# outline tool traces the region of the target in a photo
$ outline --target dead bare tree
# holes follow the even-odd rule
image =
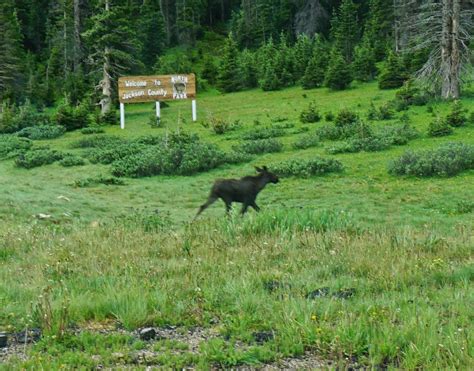
[[[462,80],[469,76],[472,67],[469,44],[474,32],[474,0],[402,0],[398,14],[404,14],[405,18],[399,21],[403,31],[409,40],[405,50],[414,51],[425,49],[430,50],[428,59],[424,66],[417,73],[418,80],[431,85],[444,99],[456,99],[460,97]]]

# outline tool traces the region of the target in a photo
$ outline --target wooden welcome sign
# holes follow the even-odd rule
[[[193,121],[197,120],[196,107],[196,79],[194,74],[177,74],[174,75],[138,76],[120,77],[118,83],[118,91],[120,104],[121,124],[123,130],[125,126],[125,104],[130,103],[156,102],[156,116],[160,118],[160,101],[183,100],[192,99],[192,113]]]

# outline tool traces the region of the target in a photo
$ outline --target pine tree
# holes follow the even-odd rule
[[[320,36],[316,35],[315,43],[312,56],[305,71],[305,73],[302,79],[302,87],[305,89],[310,89],[322,86],[325,76],[328,65],[329,55],[329,51],[326,45]]]
[[[333,18],[331,28],[331,33],[334,40],[334,46],[342,55],[347,63],[351,63],[353,60],[354,49],[359,39],[359,29],[357,11],[357,7],[352,0],[343,0],[339,8],[337,13]]]
[[[388,56],[387,60],[385,63],[379,76],[379,89],[387,89],[398,88],[402,86],[404,82],[408,78],[404,67],[402,62],[399,56],[395,52],[391,51]]]
[[[356,47],[355,50],[354,63],[353,61],[352,68],[354,73],[354,77],[357,81],[366,82],[372,80],[375,76],[377,71],[375,63],[374,52],[367,43],[363,43]]]
[[[295,42],[294,47],[295,69],[294,76],[296,81],[300,80],[304,75],[309,62],[313,55],[313,42],[306,34],[301,34],[297,36],[296,44]]]
[[[231,92],[238,91],[241,87],[238,64],[238,49],[232,33],[229,33],[224,46],[223,50],[223,54],[221,62],[217,79],[217,85],[220,90],[224,92]]]
[[[142,50],[142,60],[146,67],[149,69],[156,63],[157,59],[165,50],[167,37],[166,35],[165,24],[161,10],[155,9],[149,2],[145,2],[140,8],[140,24],[142,32],[143,47]]]
[[[392,23],[394,12],[393,0],[370,0],[368,15],[368,18],[365,25],[364,36],[364,42],[369,48],[373,54],[372,58],[377,62],[382,61],[386,56],[387,51],[390,45],[390,40],[392,32]]]
[[[263,91],[272,91],[281,89],[283,84],[278,75],[275,60],[269,59],[264,63],[264,72],[259,84]]]
[[[20,90],[24,83],[24,67],[23,63],[25,56],[22,46],[22,36],[17,15],[13,2],[8,1],[0,5],[0,99],[9,98],[15,98],[19,97]]]
[[[343,90],[347,88],[353,80],[351,68],[349,64],[345,60],[341,52],[334,47],[331,53],[329,64],[329,67],[326,74],[325,81],[325,85],[330,88],[334,90]]]
[[[238,62],[239,68],[239,74],[241,77],[242,83],[244,88],[254,88],[258,86],[258,77],[257,79],[258,72],[255,54],[248,49],[244,49],[240,54]]]
[[[218,70],[214,62],[213,58],[208,55],[204,58],[203,67],[201,73],[202,78],[204,78],[209,84],[214,85],[216,82],[218,71]]]
[[[96,15],[91,18],[91,26],[84,34],[92,53],[90,57],[93,59],[93,66],[101,77],[98,85],[102,91],[102,96],[100,100],[101,110],[102,115],[106,115],[111,111],[115,90],[115,82],[120,74],[131,71],[133,71],[133,67],[140,68],[140,60],[134,56],[139,53],[140,47],[140,43],[135,33],[130,24],[130,18],[124,6],[118,5],[111,6],[111,0],[103,0],[99,4]]]

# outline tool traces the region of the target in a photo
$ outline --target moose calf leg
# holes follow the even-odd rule
[[[252,206],[255,210],[255,211],[259,212],[260,211],[260,207],[255,203],[255,201],[249,206]]]
[[[195,219],[208,207],[215,202],[218,198],[219,197],[211,196],[210,196],[206,202],[202,205],[200,207],[194,219]]]

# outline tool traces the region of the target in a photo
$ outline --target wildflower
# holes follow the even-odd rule
[[[317,320],[317,316],[316,315],[312,315],[311,318],[312,321],[316,321]]]

